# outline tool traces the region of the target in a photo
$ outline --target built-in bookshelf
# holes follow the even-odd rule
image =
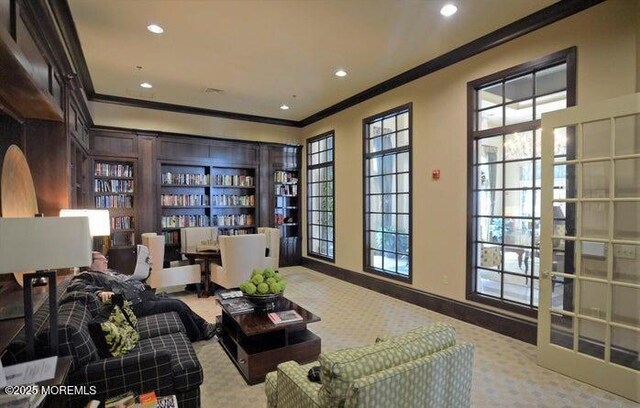
[[[255,168],[211,167],[212,176],[211,219],[211,225],[217,227],[220,235],[238,235],[255,233],[257,224],[256,174]]]
[[[134,162],[121,161],[99,160],[94,160],[93,187],[94,207],[100,209],[109,209],[111,228],[111,235],[107,237],[94,237],[94,249],[105,252],[111,248],[130,248],[136,245],[135,236],[135,167]]]
[[[211,201],[210,182],[210,166],[183,165],[163,163],[161,167],[160,186],[160,224],[167,248],[165,260],[171,260],[180,259],[180,228],[191,227],[203,227],[210,226],[210,205]]]
[[[274,194],[275,198],[274,219],[274,224],[282,228],[281,232],[281,236],[291,236],[295,233],[297,237],[297,228],[289,228],[295,226],[299,223],[298,210],[298,173],[291,171],[283,171],[279,170],[274,173],[274,181],[275,189]]]
[[[290,260],[295,259],[295,252],[297,251],[300,229],[298,186],[299,175],[297,171],[291,170],[276,170],[273,177],[274,183],[274,216],[273,225],[280,229],[281,243],[281,265],[288,265]]]

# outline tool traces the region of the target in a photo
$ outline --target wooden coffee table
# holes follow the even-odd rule
[[[316,360],[321,350],[321,338],[307,329],[307,324],[320,321],[319,317],[286,298],[282,297],[276,302],[275,311],[295,310],[304,320],[276,325],[269,319],[266,312],[254,312],[243,314],[231,315],[222,306],[222,315],[217,317],[223,328],[223,332],[220,336],[220,344],[236,366],[248,384],[252,385],[264,381],[266,374],[276,369],[277,365],[285,361],[294,360],[302,364]]]

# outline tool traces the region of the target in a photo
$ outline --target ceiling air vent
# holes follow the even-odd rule
[[[203,92],[209,94],[223,94],[224,92],[224,90],[215,88],[207,87],[205,87]]]

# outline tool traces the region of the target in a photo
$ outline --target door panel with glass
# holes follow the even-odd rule
[[[540,365],[640,402],[640,197],[640,93],[603,102],[597,105],[571,108],[545,115],[542,120],[542,211],[540,303],[538,315],[538,360]]]

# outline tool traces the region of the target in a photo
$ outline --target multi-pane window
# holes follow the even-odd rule
[[[528,64],[513,68],[470,83],[470,105],[472,121],[469,138],[472,150],[471,195],[472,204],[471,229],[471,296],[474,300],[485,301],[498,305],[511,305],[532,310],[538,306],[540,245],[541,173],[541,142],[540,119],[543,113],[565,108],[573,103],[575,96],[573,82],[575,69],[573,50],[567,50]],[[557,183],[563,182],[567,177],[556,172]]]
[[[331,261],[335,261],[334,244],[335,233],[334,228],[334,132],[329,132],[313,138],[307,142],[307,251],[308,255],[322,258]]]
[[[411,281],[411,190],[410,179],[411,159],[411,103],[384,113],[363,120],[364,153],[364,270],[384,275],[406,281]]]

